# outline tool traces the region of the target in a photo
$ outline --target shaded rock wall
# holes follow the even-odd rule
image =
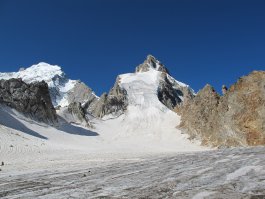
[[[187,86],[181,86],[171,77],[166,73],[163,72],[161,75],[161,79],[162,79],[159,84],[159,86],[157,92],[158,98],[161,103],[171,110],[177,109],[179,106],[188,100],[194,97],[194,94],[191,89]]]
[[[8,80],[0,80],[0,103],[8,106],[15,109],[20,112],[32,117],[32,118],[42,122],[50,123],[56,123],[57,119],[56,112],[52,104],[49,91],[48,86],[44,81],[35,83],[27,84],[20,79],[12,79]]]

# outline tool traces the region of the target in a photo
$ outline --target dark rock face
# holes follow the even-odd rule
[[[127,108],[128,104],[127,94],[126,90],[121,88],[119,85],[119,79],[118,77],[113,88],[110,90],[109,94],[105,93],[102,94],[99,100],[96,104],[93,111],[92,110],[92,115],[96,117],[102,117],[106,115],[111,114],[114,116],[118,116],[124,112]]]
[[[43,82],[45,81],[29,84],[27,84],[20,79],[12,79],[8,80],[0,80],[0,103],[6,105],[39,121],[49,123],[56,123],[57,119],[56,112],[52,104],[47,83]]]
[[[172,110],[174,109],[177,104],[181,103],[181,98],[180,100],[179,96],[183,96],[183,94],[180,90],[174,89],[172,85],[167,78],[166,76],[163,82],[162,80],[159,85],[158,92],[157,90],[158,96],[158,98],[160,102],[161,102],[167,107]]]
[[[170,77],[167,73],[162,73],[161,75],[162,79],[160,82],[157,92],[159,101],[165,105],[165,106],[171,110],[175,110],[174,109],[185,101],[194,97],[194,95],[189,87],[182,87],[177,84],[174,79]]]
[[[255,71],[250,74],[239,79],[237,83],[231,86],[223,96],[219,96],[209,84],[203,89],[187,104],[182,107],[180,112],[182,119],[180,127],[190,134],[192,138],[197,137],[201,139],[203,145],[222,146],[246,146],[265,145],[265,71]]]

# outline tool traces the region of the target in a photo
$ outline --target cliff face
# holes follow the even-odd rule
[[[121,88],[119,85],[119,81],[120,81],[119,77],[118,77],[113,87],[108,94],[104,93],[101,96],[97,103],[96,103],[92,112],[92,115],[96,117],[103,117],[103,116],[111,114],[117,116],[121,115],[127,108],[128,104],[127,94],[126,90]]]
[[[161,75],[161,79],[158,86],[157,93],[159,101],[171,110],[175,110],[174,109],[179,107],[182,103],[186,103],[186,101],[194,97],[194,93],[192,89],[190,87],[186,86],[182,86],[174,79],[167,73],[162,73]]]
[[[0,104],[3,104],[15,109],[20,112],[25,114],[39,121],[49,123],[56,123],[57,119],[56,112],[52,104],[47,83],[43,82],[45,81],[28,84],[24,82],[20,79],[11,79],[9,80],[0,80]]]
[[[224,122],[228,122],[228,119],[231,118],[231,125],[232,129],[236,132],[242,132],[245,144],[252,145],[265,145],[265,71],[255,71],[247,76],[242,78],[235,84],[229,89],[228,93],[224,96],[223,103],[228,105],[226,107],[227,111],[225,113]]]
[[[255,71],[250,74],[241,78],[226,92],[224,96],[219,96],[210,85],[206,85],[195,97],[181,107],[180,112],[182,119],[180,126],[179,127],[191,135],[191,138],[198,138],[202,140],[202,144],[214,146],[246,146],[265,145],[265,71]]]

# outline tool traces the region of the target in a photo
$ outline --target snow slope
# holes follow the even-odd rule
[[[49,167],[54,161],[63,163],[68,161],[73,162],[78,161],[84,157],[88,158],[99,157],[111,160],[114,157],[129,157],[133,154],[138,154],[137,156],[152,154],[171,152],[171,153],[187,151],[195,151],[206,150],[206,148],[200,146],[199,143],[191,143],[186,136],[176,129],[175,126],[178,116],[169,114],[164,116],[171,116],[172,120],[165,120],[163,124],[159,121],[164,126],[157,129],[152,128],[150,123],[140,128],[136,128],[136,124],[129,125],[124,115],[116,119],[103,121],[95,119],[92,122],[95,128],[91,129],[68,123],[62,119],[57,126],[49,126],[45,124],[37,122],[25,117],[16,111],[6,107],[0,107],[0,161],[4,161],[11,165],[10,169],[21,170],[25,169],[44,168]],[[158,128],[157,123],[154,127]]]
[[[119,85],[127,91],[130,106],[134,106],[144,108],[155,107],[161,110],[165,109],[161,103],[158,99],[157,94],[157,89],[159,85],[160,78],[161,72],[158,71],[154,69],[150,68],[150,70],[146,72],[133,73],[121,75],[119,76],[120,80],[120,81]]]
[[[74,88],[74,87],[77,82],[77,80],[72,80],[67,78],[65,74],[62,70],[60,66],[47,64],[47,63],[42,62],[38,64],[37,64],[25,69],[21,69],[21,70],[17,72],[5,73],[0,73],[0,79],[20,78],[27,83],[37,82],[40,81],[44,81],[48,84],[50,91],[53,104],[55,107],[59,105],[63,107],[68,105],[67,94],[70,90]]]

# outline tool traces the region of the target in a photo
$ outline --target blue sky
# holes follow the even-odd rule
[[[67,75],[73,79],[81,79],[99,95],[112,87],[118,74],[132,72],[138,64],[142,63],[147,55],[151,54],[164,63],[174,77],[178,80],[188,84],[197,91],[207,83],[211,84],[219,91],[222,84],[231,85],[241,76],[247,74],[253,70],[265,70],[265,0],[259,0],[199,0],[80,0],[0,0],[0,72],[17,71],[21,66],[26,67],[42,61],[62,66]]]

